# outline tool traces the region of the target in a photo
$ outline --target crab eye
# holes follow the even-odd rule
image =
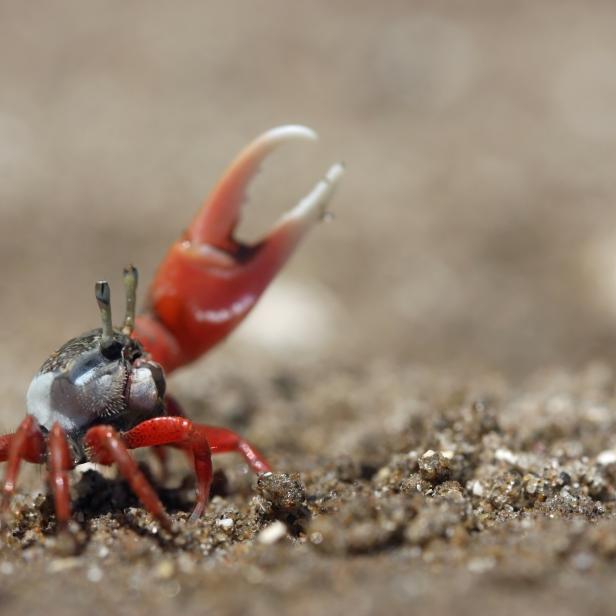
[[[120,342],[116,340],[112,340],[110,343],[106,344],[101,343],[100,350],[102,355],[108,360],[113,361],[120,359],[122,356],[123,346]]]

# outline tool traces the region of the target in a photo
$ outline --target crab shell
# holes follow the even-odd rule
[[[164,409],[165,379],[161,366],[144,356],[143,348],[139,343],[118,331],[114,331],[114,343],[112,349],[104,354],[101,349],[101,330],[97,329],[70,340],[48,358],[33,379],[27,393],[27,413],[34,416],[42,428],[49,431],[54,423],[58,422],[70,437],[75,437],[91,426],[105,422],[125,431],[145,419],[161,415]]]

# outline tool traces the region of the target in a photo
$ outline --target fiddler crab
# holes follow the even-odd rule
[[[29,386],[27,397],[27,414],[15,433],[0,436],[0,461],[7,461],[1,492],[1,507],[6,510],[15,491],[21,461],[47,465],[49,488],[54,500],[57,528],[65,528],[71,517],[69,470],[85,462],[116,466],[145,507],[164,529],[171,529],[171,522],[155,490],[128,451],[151,446],[164,459],[164,445],[181,449],[193,460],[196,479],[196,503],[190,519],[198,519],[206,509],[212,478],[212,453],[239,452],[255,473],[270,472],[270,465],[252,445],[229,429],[198,424],[185,417],[178,403],[166,393],[165,375],[195,360],[228,335],[243,320],[309,229],[326,214],[326,208],[344,168],[336,163],[306,197],[284,215],[266,237],[251,246],[234,237],[248,184],[266,155],[279,145],[292,140],[315,140],[316,134],[306,127],[289,125],[268,130],[245,148],[233,162],[182,237],[172,245],[152,282],[147,309],[135,317],[137,270],[131,266],[125,270],[126,314],[122,328],[112,326],[109,285],[106,281],[96,282],[95,291],[103,326],[68,341],[45,361]]]

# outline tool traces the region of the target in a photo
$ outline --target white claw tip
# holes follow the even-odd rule
[[[325,180],[331,184],[335,184],[340,178],[344,174],[346,167],[344,163],[340,162],[335,164],[331,166],[327,173],[326,172]]]
[[[318,134],[312,129],[302,125],[283,125],[271,129],[265,132],[260,138],[269,143],[278,143],[293,140],[301,140],[316,141],[318,138]]]
[[[283,219],[290,220],[288,219],[302,220],[307,223],[314,222],[328,217],[327,206],[333,195],[339,179],[343,175],[345,168],[342,163],[336,163],[330,167],[322,180],[318,182],[311,192],[307,195],[291,210],[284,215]]]

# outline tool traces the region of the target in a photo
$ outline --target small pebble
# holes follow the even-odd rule
[[[612,450],[606,450],[602,452],[597,456],[597,463],[600,465],[606,466],[615,462],[616,462],[616,451]]]
[[[310,540],[314,545],[318,545],[322,543],[323,541],[323,536],[321,532],[314,532],[310,534]]]
[[[286,536],[287,530],[286,526],[282,521],[277,520],[262,530],[260,532],[257,537],[259,543],[267,545],[274,543]]]
[[[173,576],[175,570],[175,566],[173,562],[169,559],[165,559],[159,563],[154,572],[155,576],[160,579],[168,579]]]
[[[82,565],[82,560],[79,558],[58,558],[60,559],[55,559],[50,562],[48,568],[48,573],[57,573],[76,568]]]
[[[518,460],[517,456],[507,449],[503,448],[498,448],[495,453],[494,456],[497,460],[506,462],[512,465],[516,464]]]
[[[586,571],[590,569],[594,564],[595,558],[592,553],[586,552],[581,552],[576,554],[572,558],[572,564],[574,568],[580,571]]]
[[[484,490],[482,485],[480,481],[474,481],[472,484],[472,491],[473,495],[480,497],[484,495]]]
[[[469,570],[474,573],[483,573],[493,568],[496,564],[495,558],[489,557],[484,557],[482,558],[476,558],[469,561],[467,566]]]
[[[86,575],[88,580],[93,583],[97,583],[101,581],[103,577],[103,572],[101,568],[96,565],[92,565],[87,571]]]

